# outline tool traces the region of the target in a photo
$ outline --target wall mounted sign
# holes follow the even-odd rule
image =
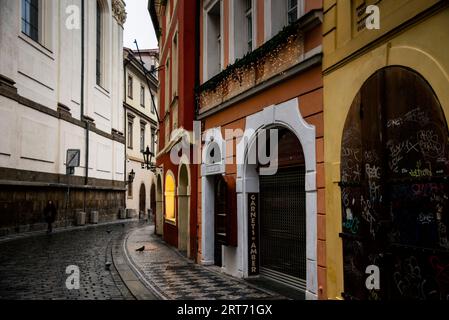
[[[248,256],[249,276],[254,276],[259,274],[259,193],[249,193],[248,196]]]

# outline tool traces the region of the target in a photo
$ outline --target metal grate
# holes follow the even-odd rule
[[[280,169],[276,175],[268,176],[260,176],[260,263],[262,275],[293,286],[304,291],[304,282],[306,278],[306,216],[305,181],[305,168],[301,166],[292,168]]]

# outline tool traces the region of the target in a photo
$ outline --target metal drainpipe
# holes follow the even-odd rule
[[[88,173],[89,167],[89,125],[88,121],[84,119],[85,95],[85,90],[84,86],[85,82],[85,0],[81,0],[81,104],[80,102],[81,115],[80,119],[84,122],[86,129],[86,140],[85,144],[86,148],[85,165],[85,186],[89,185],[88,184],[89,172]],[[86,189],[84,189],[84,211],[86,211]]]
[[[126,191],[125,190],[124,205],[124,209],[126,210],[127,193],[129,186],[127,182],[127,175],[128,177],[127,170],[127,138],[128,140],[127,131],[127,111],[123,104],[124,116],[124,133],[123,133],[125,138],[124,153],[124,161],[125,163],[124,168],[125,172],[124,179]],[[126,100],[127,91],[127,87],[126,83],[127,75],[126,68],[130,61],[127,56],[127,58],[125,62],[124,61],[123,70],[123,76],[124,80],[123,85],[123,90],[124,94],[123,103],[124,104]]]

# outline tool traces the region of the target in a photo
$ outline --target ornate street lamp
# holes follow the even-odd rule
[[[128,179],[128,184],[132,184],[134,180],[135,176],[135,173],[133,169],[129,174]]]
[[[158,168],[157,166],[153,164],[154,153],[150,151],[149,145],[148,147],[147,145],[146,151],[142,150],[142,153],[144,158],[144,162],[142,165],[142,169],[144,169],[152,171],[155,174]]]

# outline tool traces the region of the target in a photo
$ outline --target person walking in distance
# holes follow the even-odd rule
[[[44,213],[45,219],[48,225],[47,234],[51,234],[53,232],[53,228],[52,224],[55,222],[57,213],[56,207],[53,202],[53,201],[49,200],[44,210]]]

